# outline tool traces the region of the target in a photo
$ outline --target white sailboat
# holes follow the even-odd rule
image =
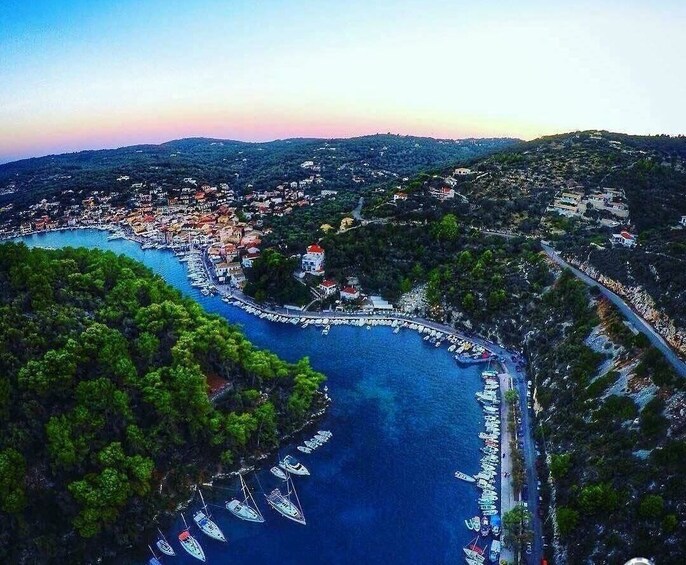
[[[154,551],[150,545],[148,546],[151,552],[153,557],[149,559],[148,564],[149,565],[162,565],[161,561],[158,559]]]
[[[266,520],[260,512],[241,474],[239,475],[243,497],[242,501],[234,499],[226,503],[226,508],[237,517],[243,520],[251,522],[262,523]]]
[[[176,555],[174,550],[158,527],[158,531],[160,535],[160,539],[157,540],[156,545],[159,550],[164,554],[170,556],[174,556]]]
[[[193,519],[203,533],[216,540],[223,542],[227,541],[223,533],[219,527],[211,518],[211,516],[203,497],[202,492],[198,489],[203,505],[203,509],[195,512]]]
[[[179,541],[184,550],[193,557],[205,563],[206,558],[203,550],[198,541],[190,534],[188,525],[183,514],[181,514],[183,520],[186,527],[178,536]]]
[[[282,494],[278,488],[274,489],[269,495],[265,495],[269,505],[283,516],[300,524],[305,525],[306,521],[290,475],[288,475],[285,482],[287,491],[286,494]],[[295,504],[291,499],[292,494],[295,499]]]

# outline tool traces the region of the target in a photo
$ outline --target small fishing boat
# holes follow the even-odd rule
[[[283,470],[276,466],[275,466],[270,469],[271,473],[278,478],[282,480],[286,480],[287,479],[287,475]]]
[[[476,532],[478,532],[480,528],[480,518],[479,516],[475,516],[470,519],[470,529]]]
[[[287,492],[283,495],[278,488],[273,490],[269,495],[265,495],[268,503],[271,507],[285,517],[300,524],[305,525],[306,521],[290,475],[288,475],[286,481]],[[295,504],[291,499],[291,494],[295,499]]]
[[[473,483],[477,480],[472,476],[468,475],[457,470],[454,474],[455,477],[462,480],[471,483]]]
[[[203,505],[203,509],[195,512],[193,519],[203,533],[212,538],[218,541],[225,542],[227,541],[223,533],[217,524],[211,519],[211,515],[203,498],[202,492],[198,489]]]
[[[308,454],[312,453],[312,449],[308,447],[304,446],[297,446],[297,449],[302,452]]]
[[[287,455],[284,459],[279,462],[279,466],[290,473],[302,476],[310,475],[309,470],[293,456]]]
[[[243,498],[243,500],[234,499],[226,503],[226,508],[235,516],[246,521],[258,523],[263,523],[265,520],[258,508],[241,474],[239,476]]]
[[[319,441],[323,443],[326,443],[330,438],[330,436],[326,436],[318,433],[314,437]]]
[[[318,446],[319,448],[319,444],[309,440],[305,440],[307,441],[304,441],[305,446],[311,450],[315,450]]]
[[[156,542],[157,548],[164,554],[170,556],[174,556],[176,555],[174,550],[160,530],[159,531],[159,527],[158,530],[160,537]]]
[[[182,513],[181,515],[186,527],[179,535],[178,538],[181,545],[186,552],[193,557],[205,563],[206,559],[203,549],[197,540],[190,534],[188,525]]]
[[[332,432],[327,430],[320,430],[316,433],[326,436],[329,437],[329,438],[333,436]]]

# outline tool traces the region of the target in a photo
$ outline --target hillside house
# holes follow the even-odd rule
[[[307,252],[301,257],[301,268],[303,272],[323,276],[324,272],[324,263],[325,253],[324,249],[317,244],[308,245]]]

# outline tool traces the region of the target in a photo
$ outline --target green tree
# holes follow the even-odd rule
[[[639,513],[641,517],[649,519],[656,519],[662,515],[664,508],[664,501],[662,497],[658,495],[645,495],[641,501],[639,508]]]
[[[565,537],[569,536],[576,527],[579,519],[579,514],[576,510],[562,506],[557,509],[556,516],[561,535]]]
[[[571,465],[571,455],[567,453],[563,454],[555,454],[551,455],[550,471],[554,479],[558,480],[561,479],[567,475],[570,469]]]
[[[26,504],[26,499],[24,482],[26,471],[26,463],[24,457],[18,452],[12,448],[8,448],[0,451],[0,509],[4,512],[15,514],[23,511]]]

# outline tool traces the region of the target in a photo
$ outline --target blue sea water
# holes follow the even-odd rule
[[[107,241],[107,233],[95,230],[73,230],[22,237],[26,245],[51,247],[80,246],[107,249],[136,258],[209,310],[241,325],[249,340],[291,361],[307,355],[315,368],[325,374],[333,404],[316,429],[330,429],[335,436],[327,444],[308,456],[297,451],[294,444],[283,447],[281,454],[293,453],[310,469],[311,477],[293,477],[307,521],[306,527],[287,520],[270,509],[262,496],[280,483],[267,469],[277,461],[267,461],[266,469],[246,477],[267,522],[253,525],[236,519],[220,505],[238,489],[235,482],[204,492],[212,504],[213,515],[230,542],[222,545],[191,529],[206,551],[208,563],[346,564],[351,563],[433,564],[462,562],[462,547],[472,539],[463,519],[477,514],[477,489],[454,478],[453,471],[478,472],[482,414],[473,394],[481,388],[478,367],[458,367],[447,350],[426,345],[418,334],[406,329],[395,335],[388,327],[363,328],[344,326],[333,327],[326,337],[319,330],[269,322],[250,315],[213,297],[204,297],[187,283],[186,268],[169,251],[145,250],[127,240]],[[166,533],[178,556],[164,559],[164,563],[199,563],[182,550],[175,538],[182,527],[180,518]],[[186,512],[188,521],[196,505]]]

